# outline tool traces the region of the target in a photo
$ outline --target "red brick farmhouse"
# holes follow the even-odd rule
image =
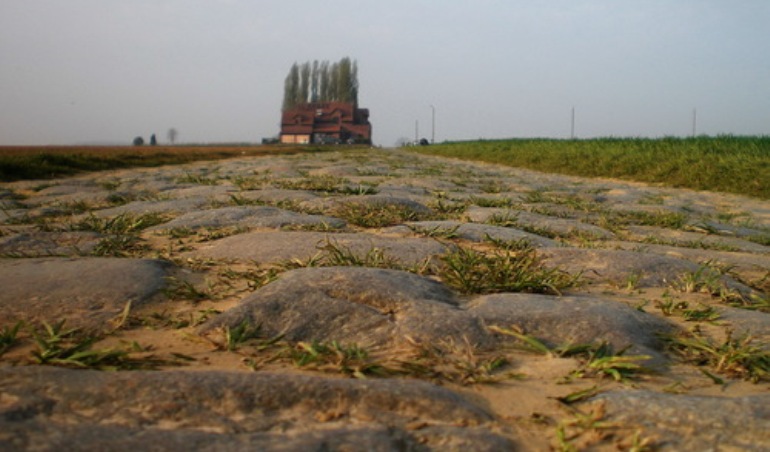
[[[372,128],[369,122],[369,110],[357,108],[353,103],[339,102],[315,102],[301,104],[284,111],[282,115],[280,139],[280,143],[295,144],[364,143],[371,144],[371,136]]]

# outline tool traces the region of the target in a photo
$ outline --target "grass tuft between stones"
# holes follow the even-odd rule
[[[106,336],[104,335],[65,326],[65,320],[51,324],[44,322],[24,328],[29,331],[25,337],[19,336],[24,322],[19,322],[12,328],[5,327],[0,334],[0,357],[9,349],[31,339],[35,347],[24,360],[31,364],[36,364],[81,369],[104,370],[108,371],[154,369],[166,366],[176,366],[184,364],[173,358],[162,358],[150,353],[150,347],[145,347],[133,342],[122,347],[104,348],[94,348],[95,344]]]
[[[542,264],[534,248],[530,247],[512,251],[497,250],[487,253],[467,248],[460,247],[441,257],[443,263],[437,274],[449,286],[465,294],[483,294],[507,292],[521,292],[555,294],[561,294],[562,290],[575,286],[581,277],[570,275],[558,269],[549,269]]]
[[[709,338],[697,332],[690,332],[677,335],[669,335],[663,336],[670,350],[677,354],[686,362],[700,366],[708,367],[717,373],[733,378],[742,378],[756,383],[760,381],[770,381],[770,352],[763,348],[754,338],[747,334],[739,337],[733,337],[732,332],[728,331],[725,340],[721,342]],[[725,384],[722,380],[706,371],[702,372],[718,384]]]
[[[349,203],[342,204],[334,210],[333,214],[351,224],[366,228],[377,228],[397,225],[405,222],[423,220],[422,215],[410,207],[398,204],[378,203]]]

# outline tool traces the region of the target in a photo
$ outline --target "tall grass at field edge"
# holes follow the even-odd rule
[[[688,138],[606,138],[567,140],[549,139],[515,139],[484,141],[452,142],[412,149],[425,153],[470,160],[476,160],[541,171],[588,177],[604,177],[663,184],[667,186],[734,193],[770,199],[770,136],[736,136],[727,135],[713,137],[703,136]]]

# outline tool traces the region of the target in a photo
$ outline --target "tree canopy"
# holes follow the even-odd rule
[[[306,62],[302,64],[294,63],[291,68],[285,80],[283,110],[288,110],[299,104],[310,102],[348,102],[358,105],[358,75],[357,62],[346,57],[337,62],[320,61]]]

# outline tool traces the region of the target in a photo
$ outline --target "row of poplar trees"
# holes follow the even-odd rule
[[[285,85],[283,105],[283,110],[288,110],[299,104],[310,102],[348,102],[358,106],[358,95],[357,62],[345,57],[338,62],[320,61],[306,62],[300,65],[295,62],[292,66],[285,80]]]

